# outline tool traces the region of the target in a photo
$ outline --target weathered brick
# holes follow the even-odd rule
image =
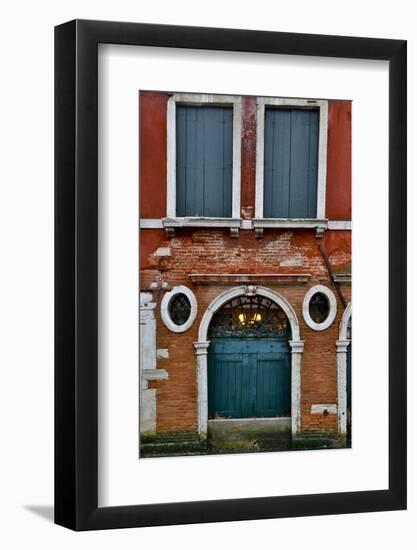
[[[338,296],[318,247],[320,242],[312,231],[283,231],[267,230],[263,239],[255,239],[253,233],[241,231],[238,239],[233,239],[224,231],[184,229],[178,232],[175,238],[158,241],[156,247],[170,247],[172,251],[172,264],[169,270],[145,269],[141,270],[141,288],[149,288],[150,283],[154,282],[160,285],[162,280],[168,283],[169,289],[177,285],[188,285],[196,295],[198,306],[197,318],[190,329],[183,333],[174,333],[168,330],[162,321],[158,307],[156,308],[157,326],[157,347],[169,349],[169,359],[163,359],[163,367],[169,372],[169,381],[150,382],[150,387],[158,388],[157,428],[159,432],[176,430],[193,431],[197,429],[197,386],[195,350],[193,344],[198,338],[198,330],[201,319],[211,301],[228,287],[223,285],[192,285],[188,274],[205,273],[272,273],[276,274],[295,273],[307,273],[312,276],[308,284],[283,285],[270,287],[291,303],[300,323],[301,337],[305,342],[302,364],[301,395],[301,426],[303,430],[315,429],[320,430],[337,429],[337,415],[310,415],[312,403],[337,403],[336,355],[336,343],[339,333],[339,325],[344,307]],[[307,290],[318,283],[327,285],[336,294],[338,310],[335,321],[325,332],[314,331],[305,324],[302,312],[302,303]],[[154,299],[159,305],[165,292],[161,290],[153,293]],[[346,299],[350,299],[350,285],[345,283],[342,288]],[[292,265],[281,265],[290,263],[287,258],[296,258]],[[154,250],[150,250],[149,255],[153,257]],[[345,262],[345,255],[339,257]],[[261,285],[268,287],[267,282]],[[145,236],[152,230],[147,230]]]

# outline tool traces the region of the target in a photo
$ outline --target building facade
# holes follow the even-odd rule
[[[351,101],[152,92],[140,92],[140,426],[141,456],[214,452],[292,449],[350,445],[351,409]]]

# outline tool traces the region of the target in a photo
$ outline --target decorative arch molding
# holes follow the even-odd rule
[[[351,318],[351,302],[349,302],[346,307],[341,319],[340,323],[339,332],[339,340],[347,340],[347,335],[348,325]]]
[[[346,307],[341,319],[339,327],[339,338],[336,342],[337,368],[337,389],[338,411],[338,429],[341,434],[346,434],[347,430],[347,357],[348,347],[351,343],[351,340],[347,338],[348,325],[351,318],[351,303],[349,302]]]
[[[300,330],[298,318],[291,304],[281,295],[263,286],[242,285],[227,290],[218,295],[210,304],[206,310],[201,320],[198,335],[198,341],[193,343],[196,351],[198,399],[198,430],[200,437],[207,437],[208,413],[208,389],[207,356],[210,343],[208,339],[208,331],[213,315],[225,304],[233,298],[243,295],[258,295],[268,298],[282,308],[288,319],[291,327],[292,337],[289,343],[291,350],[291,420],[293,436],[300,431],[300,408],[301,386],[301,361],[305,343],[300,338]]]
[[[294,310],[287,300],[277,293],[265,287],[259,286],[248,286],[242,285],[225,291],[216,297],[209,305],[204,314],[200,323],[198,338],[199,342],[207,341],[207,336],[212,317],[220,308],[233,298],[243,295],[259,295],[268,298],[282,308],[286,315],[290,323],[292,331],[292,341],[300,341],[300,334],[299,323]]]

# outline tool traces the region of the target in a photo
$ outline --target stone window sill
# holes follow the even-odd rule
[[[328,220],[324,219],[302,218],[257,218],[253,220],[253,224],[254,228],[321,228],[326,229],[328,225]]]
[[[296,218],[257,218],[253,220],[253,225],[257,237],[261,237],[264,229],[272,228],[283,229],[297,229],[295,228],[304,229],[316,229],[316,237],[322,237],[325,231],[328,227],[328,219]]]
[[[197,227],[217,227],[236,228],[240,228],[241,222],[241,218],[224,218],[202,217],[177,217],[173,218],[163,218],[162,221],[163,228]]]

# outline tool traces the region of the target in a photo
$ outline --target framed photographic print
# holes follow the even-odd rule
[[[55,127],[56,167],[56,321],[55,523],[77,530],[114,528],[405,509],[406,503],[406,41],[92,21],[72,21],[56,27]]]

